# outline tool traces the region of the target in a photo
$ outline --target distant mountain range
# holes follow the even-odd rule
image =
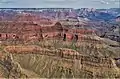
[[[79,17],[88,18],[89,20],[96,21],[114,21],[117,16],[120,15],[120,8],[116,8],[104,9],[95,9],[91,8],[93,9],[85,8],[78,9],[68,8],[0,8],[0,16],[14,16],[14,15],[18,13],[16,12],[28,12],[35,13],[39,15],[39,14],[41,15],[57,18],[62,18],[62,19],[66,17],[72,16],[73,17]]]
[[[120,16],[120,9],[118,8],[112,8],[110,9],[98,9],[91,11],[93,10],[85,9],[81,9],[77,10],[77,14],[81,16],[81,15],[91,20],[96,21],[111,21],[115,20],[115,19],[119,14]]]

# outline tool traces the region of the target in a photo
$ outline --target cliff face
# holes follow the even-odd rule
[[[20,78],[24,77],[31,78],[37,78],[41,77],[50,78],[61,78],[59,77],[66,78],[99,78],[118,77],[119,79],[119,69],[116,64],[116,61],[111,57],[114,57],[115,53],[116,55],[118,54],[110,51],[107,51],[104,46],[104,45],[101,47],[99,46],[103,44],[98,44],[99,49],[98,47],[97,49],[97,43],[91,44],[91,42],[81,42],[73,43],[65,41],[66,42],[61,41],[49,40],[42,40],[44,41],[40,41],[36,46],[35,44],[29,45],[24,44],[20,45],[10,45],[4,46],[0,48],[2,53],[7,55],[9,56],[1,55],[6,57],[2,58],[1,56],[0,61],[1,62],[2,62],[3,67],[7,68],[4,72],[6,73],[2,74],[6,76],[9,78]],[[1,68],[2,67],[0,65],[1,70],[5,70]],[[108,56],[107,58],[105,54],[109,55]]]
[[[1,27],[0,25],[1,33],[0,32],[1,36],[0,38],[3,40],[15,40],[13,39],[19,40],[17,41],[24,39],[22,40],[27,40],[31,38],[35,38],[34,37],[38,39],[42,38],[41,35],[41,26],[34,24],[22,22],[16,22],[18,23],[10,22],[4,22],[2,23],[1,21]]]
[[[27,77],[29,78],[36,77],[36,78],[38,77],[53,78],[53,77],[58,78],[60,77],[65,78],[98,78],[103,78],[107,77],[108,74],[110,78],[111,77],[118,77],[119,75],[119,68],[115,65],[115,61],[113,59],[102,57],[94,57],[82,55],[81,53],[71,49],[63,48],[56,49],[50,50],[46,48],[44,48],[37,46],[33,45],[35,46],[7,46],[5,49],[5,51],[10,53],[11,56],[6,58],[7,59],[2,62],[7,62],[14,64],[15,62],[18,63],[12,66],[10,65],[12,68],[10,73],[9,76],[17,78],[22,78],[18,75],[21,74],[23,74],[23,77]],[[14,66],[16,67],[17,64],[18,65],[20,66],[17,66],[17,71],[20,68],[21,73],[17,72],[15,73],[17,74],[13,74],[15,69]],[[33,74],[33,76],[29,76],[31,75],[24,72],[23,73],[24,69],[26,70],[30,70],[28,71]],[[82,74],[86,74],[87,75],[84,75]],[[105,75],[102,74],[106,73],[105,74]],[[81,74],[81,75],[77,75],[80,74]],[[7,63],[3,63],[5,64]],[[46,73],[47,71],[47,75]]]

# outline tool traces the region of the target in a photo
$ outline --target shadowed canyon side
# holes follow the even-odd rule
[[[119,20],[119,16],[118,16],[120,13],[116,10],[106,9],[94,9],[96,10],[84,8],[86,9],[70,9],[72,8],[66,9],[59,8],[39,9],[35,10],[31,9],[20,9],[15,8],[17,9],[4,9],[0,10],[0,78],[16,78],[14,79],[21,78],[120,78],[120,40],[119,29],[120,25]]]

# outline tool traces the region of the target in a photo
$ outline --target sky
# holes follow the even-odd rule
[[[117,8],[119,7],[119,3],[118,0],[0,0],[0,8]]]

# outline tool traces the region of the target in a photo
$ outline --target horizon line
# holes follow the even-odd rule
[[[120,8],[28,8],[24,7],[26,8],[0,8],[1,9],[120,9]]]

